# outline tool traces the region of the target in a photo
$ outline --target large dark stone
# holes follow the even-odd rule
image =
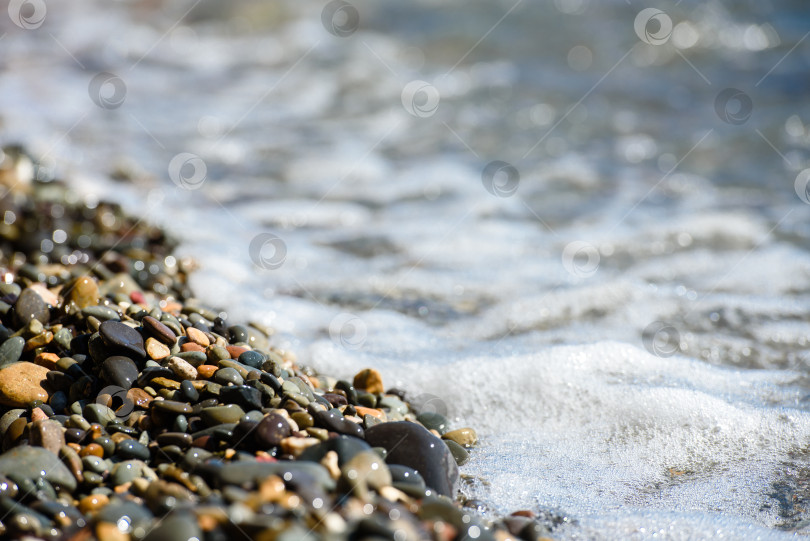
[[[432,434],[422,426],[411,422],[402,421],[378,424],[365,430],[365,441],[372,446],[385,448],[388,452],[386,463],[399,464],[414,468],[423,478],[428,486],[438,493],[454,499],[457,488],[459,474],[455,459],[443,441]]]
[[[99,328],[99,332],[105,344],[111,349],[122,353],[137,359],[143,359],[146,355],[143,337],[137,330],[119,321],[113,321],[111,320],[102,322]]]
[[[44,324],[48,323],[50,316],[50,312],[48,306],[39,294],[34,289],[26,288],[21,293],[14,306],[14,318],[17,326],[22,327],[28,324],[32,319],[36,319]]]
[[[312,414],[318,424],[326,429],[337,433],[360,438],[364,438],[364,430],[360,425],[343,417],[338,410],[317,411]]]
[[[253,432],[256,443],[262,448],[267,449],[267,448],[279,446],[282,440],[292,434],[291,428],[288,422],[282,415],[275,413],[270,413],[260,421]]]
[[[107,383],[113,385],[129,390],[137,379],[139,374],[138,368],[134,362],[127,357],[121,356],[113,356],[108,358],[103,362],[101,371],[104,379]]]
[[[327,440],[318,444],[309,447],[297,458],[300,460],[316,462],[320,462],[329,451],[335,451],[338,456],[338,466],[341,467],[359,453],[365,451],[370,451],[371,447],[368,443],[361,439],[354,437],[341,435]]]

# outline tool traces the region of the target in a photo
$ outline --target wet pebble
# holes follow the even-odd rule
[[[329,430],[342,434],[363,438],[364,436],[364,429],[358,424],[346,419],[336,410],[314,412],[313,416],[317,423]]]
[[[254,438],[259,447],[264,449],[279,446],[284,438],[289,437],[292,433],[290,426],[286,419],[282,415],[275,413],[270,413],[261,420],[254,431]]]
[[[137,379],[139,374],[138,368],[133,360],[127,357],[121,356],[113,356],[107,358],[102,364],[101,374],[107,383],[120,387],[125,390],[129,390]]]
[[[177,340],[177,337],[173,330],[165,324],[151,316],[144,316],[141,320],[142,325],[146,333],[163,343],[170,346],[174,344]]]
[[[140,333],[135,329],[125,324],[118,321],[104,321],[99,328],[99,332],[105,344],[114,350],[132,354],[134,358],[141,359],[146,356],[143,339]]]
[[[32,320],[37,320],[44,324],[48,323],[50,316],[50,311],[48,306],[39,293],[34,289],[30,287],[22,290],[14,306],[14,318],[15,324],[21,327],[25,325]]]
[[[45,387],[48,369],[26,361],[21,361],[0,369],[0,403],[13,407],[24,407],[37,400],[47,402],[49,394]]]
[[[20,336],[9,338],[0,345],[0,369],[6,366],[18,362],[22,354],[25,343],[25,339]]]
[[[381,423],[368,429],[365,434],[365,439],[370,445],[384,447],[388,452],[387,463],[406,465],[418,471],[428,485],[440,494],[453,498],[457,489],[459,474],[455,459],[443,441],[432,434],[421,425],[404,421]]]
[[[236,404],[229,404],[227,405],[215,406],[203,408],[200,412],[200,416],[207,426],[215,426],[227,423],[237,423],[245,414],[244,410]]]

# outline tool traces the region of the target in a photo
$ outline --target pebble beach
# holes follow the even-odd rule
[[[3,538],[190,538],[682,540],[699,539],[793,539],[810,533],[810,332],[810,119],[806,89],[810,63],[810,19],[804,0],[681,0],[645,6],[628,0],[299,1],[209,0],[11,0],[0,11],[0,375],[4,375],[0,438]],[[34,466],[54,455],[54,478]]]
[[[0,334],[0,512],[0,536],[32,539],[173,540],[186,539],[388,539],[541,539],[546,530],[528,510],[494,524],[482,521],[475,511],[476,502],[458,499],[459,465],[465,464],[478,438],[473,427],[453,427],[441,412],[414,410],[403,391],[385,387],[381,373],[371,367],[358,372],[351,381],[340,380],[297,365],[294,353],[269,346],[272,330],[257,324],[228,322],[227,314],[199,304],[188,289],[186,277],[195,263],[173,257],[172,242],[163,232],[126,214],[115,204],[68,203],[76,198],[62,182],[35,183],[30,175],[35,165],[21,148],[5,148],[0,166],[6,196],[2,203]],[[42,239],[61,239],[56,247],[43,251]]]

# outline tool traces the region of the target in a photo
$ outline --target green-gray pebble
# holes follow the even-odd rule
[[[8,339],[0,345],[0,368],[4,367],[17,362],[21,357],[25,343],[25,339],[19,336]]]

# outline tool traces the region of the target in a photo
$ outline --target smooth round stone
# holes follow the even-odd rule
[[[175,357],[182,359],[190,364],[195,368],[197,368],[202,365],[207,361],[207,357],[204,352],[196,351],[187,351],[185,352],[180,352],[173,355]]]
[[[456,462],[459,466],[464,465],[469,459],[469,453],[462,446],[455,442],[451,440],[443,440],[446,445],[451,452]]]
[[[195,466],[204,462],[213,455],[212,453],[204,449],[197,447],[190,447],[183,457],[181,465],[186,469],[191,469]]]
[[[189,541],[193,539],[200,540],[205,538],[196,518],[194,514],[188,511],[182,510],[177,510],[165,516],[148,534],[143,541]]]
[[[85,470],[94,472],[98,474],[103,474],[109,470],[108,463],[103,458],[93,455],[86,455],[81,458],[82,464]]]
[[[449,422],[445,416],[435,412],[425,412],[417,415],[417,420],[427,428],[430,430],[435,430],[443,435],[448,431],[449,426]]]
[[[243,419],[247,421],[254,421],[258,423],[260,421],[264,418],[264,414],[260,411],[256,410],[253,410],[246,413]]]
[[[153,337],[148,337],[145,342],[145,349],[149,357],[150,358],[157,361],[164,359],[170,355],[171,351],[167,345]]]
[[[107,358],[102,364],[101,372],[104,379],[107,383],[120,387],[125,390],[129,390],[137,379],[139,374],[137,366],[133,360],[124,356],[113,356]]]
[[[141,320],[142,325],[147,334],[165,344],[170,346],[175,344],[177,340],[177,335],[168,326],[151,316],[144,316]]]
[[[211,364],[217,364],[221,360],[227,360],[231,359],[230,353],[223,347],[219,346],[213,346],[208,349],[208,358]]]
[[[92,305],[96,305],[99,299],[99,290],[98,285],[94,279],[88,276],[80,276],[75,281],[69,292],[68,299],[77,305],[80,310]]]
[[[99,332],[105,344],[111,348],[132,354],[136,358],[141,359],[146,356],[143,339],[140,333],[135,329],[121,322],[112,320],[102,322],[99,328]]]
[[[1,368],[19,361],[25,345],[25,339],[20,336],[9,338],[0,345],[0,368]]]
[[[357,392],[354,386],[348,382],[344,380],[339,380],[335,385],[335,389],[343,391],[346,395],[347,399],[350,404],[357,405]]]
[[[331,431],[341,434],[363,438],[364,436],[364,429],[358,424],[344,418],[335,410],[314,412],[313,416],[316,421],[325,428]]]
[[[280,445],[282,440],[292,434],[291,428],[288,422],[281,414],[275,413],[270,413],[261,420],[254,431],[254,437],[257,444],[263,448],[276,447]]]
[[[49,369],[26,361],[14,363],[0,370],[0,403],[7,406],[16,407],[25,407],[35,400],[48,401],[48,393],[44,386],[47,380]]]
[[[230,341],[233,343],[247,343],[249,340],[249,332],[247,328],[241,325],[234,325],[228,328]]]
[[[50,316],[50,311],[46,303],[37,291],[31,288],[26,288],[21,293],[14,305],[14,319],[16,324],[20,327],[27,325],[31,320],[35,319],[44,324],[48,323]]]
[[[6,411],[0,418],[0,439],[4,435],[12,423],[18,419],[22,416],[26,414],[27,410],[22,408],[17,408]]]
[[[152,409],[176,415],[187,415],[192,413],[193,409],[191,405],[183,402],[166,400],[153,400],[151,404]]]
[[[91,423],[97,423],[103,426],[105,426],[117,418],[114,411],[108,407],[97,403],[88,403],[82,410],[82,416]]]
[[[55,421],[47,419],[42,419],[33,422],[29,432],[29,437],[31,444],[47,449],[57,456],[61,447],[66,444],[63,430],[61,425]]]
[[[389,469],[392,476],[392,482],[407,485],[409,485],[421,488],[425,488],[426,485],[424,480],[418,472],[412,468],[399,464],[389,464]]]
[[[126,439],[121,441],[117,444],[115,454],[122,459],[138,459],[146,461],[150,459],[150,452],[147,447],[135,440],[130,439]]]
[[[395,396],[389,395],[384,395],[377,403],[376,407],[382,409],[387,409],[389,412],[389,419],[397,415],[403,416],[409,412],[409,408],[407,404]]]
[[[238,361],[243,364],[250,367],[260,369],[266,360],[264,356],[260,353],[256,351],[246,351],[238,357]]]
[[[197,369],[192,364],[181,358],[173,355],[167,362],[166,366],[174,372],[177,376],[183,380],[196,380],[198,375]]]
[[[73,338],[72,334],[70,330],[66,328],[63,328],[54,333],[54,340],[62,349],[66,350],[70,350],[70,343]]]
[[[254,410],[259,410],[262,408],[261,393],[258,389],[244,385],[222,387],[220,395],[221,400],[226,403],[238,405],[247,411]]]
[[[314,426],[314,419],[309,413],[305,412],[296,412],[291,414],[292,419],[298,424],[299,428],[303,430]]]
[[[171,429],[176,432],[180,432],[184,433],[188,431],[189,426],[189,422],[186,416],[182,415],[178,415],[173,421]]]
[[[458,444],[467,449],[475,445],[478,441],[477,434],[474,429],[467,427],[446,432],[442,436],[443,439],[453,441]]]
[[[242,461],[225,464],[216,472],[221,483],[242,486],[259,483],[272,475],[277,475],[293,485],[299,481],[314,483],[318,487],[324,490],[331,490],[335,488],[335,482],[330,475],[327,469],[318,463],[295,461],[263,462],[253,461]]]
[[[237,405],[233,404],[228,405],[207,407],[200,410],[200,416],[207,426],[214,426],[226,423],[237,423],[245,414],[244,410]]]
[[[96,516],[96,520],[117,524],[123,519],[133,528],[139,525],[151,523],[154,517],[147,506],[129,501],[114,500],[114,501],[102,509]]]
[[[353,387],[360,389],[364,389],[368,392],[374,394],[381,394],[385,391],[381,374],[377,370],[369,368],[361,371],[356,374],[353,381]]]
[[[189,434],[178,432],[166,432],[157,436],[156,440],[159,446],[165,446],[174,445],[182,449],[187,449],[192,445],[193,439]]]
[[[214,381],[222,385],[244,385],[244,378],[238,373],[236,369],[229,367],[218,369],[214,374]]]
[[[383,447],[388,451],[387,462],[391,464],[401,464],[417,470],[423,477],[427,485],[442,495],[454,498],[458,485],[459,473],[455,458],[443,441],[418,424],[404,421],[383,423],[369,428],[365,433],[365,441],[373,446]]]
[[[103,450],[103,456],[111,456],[115,451],[116,445],[114,441],[110,438],[106,436],[101,436],[93,439],[93,443],[99,445]]]
[[[10,478],[17,482],[21,479],[35,482],[40,479],[44,479],[56,487],[72,492],[76,489],[76,480],[66,466],[59,460],[58,456],[44,448],[22,445],[14,448],[0,455],[0,474]]]
[[[192,381],[188,380],[181,381],[180,391],[181,395],[190,402],[197,402],[200,397],[199,391],[193,385]]]
[[[91,494],[81,499],[78,506],[79,511],[84,514],[90,514],[95,512],[107,505],[109,502],[109,497],[103,494]]]
[[[341,483],[362,500],[367,501],[369,488],[377,490],[383,487],[391,485],[392,481],[391,473],[382,458],[371,450],[366,450],[356,454],[341,467]]]
[[[117,311],[107,306],[100,305],[96,306],[89,306],[83,309],[82,310],[82,315],[87,318],[94,317],[101,321],[119,321],[120,317]]]
[[[210,346],[210,341],[204,331],[202,331],[193,327],[186,328],[186,334],[189,340],[194,343],[204,348]]]
[[[320,462],[329,451],[335,451],[338,456],[338,465],[341,467],[359,453],[366,451],[371,451],[371,447],[363,440],[355,437],[347,436],[338,436],[307,448],[297,459],[302,460],[316,462]]]

